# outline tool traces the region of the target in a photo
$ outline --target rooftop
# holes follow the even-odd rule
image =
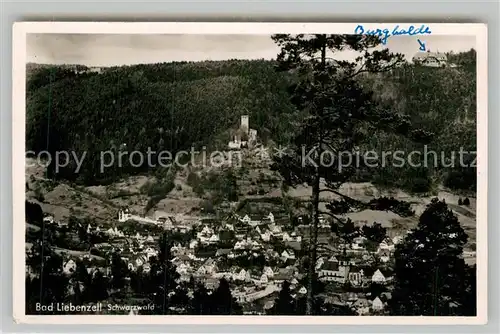
[[[435,59],[446,61],[447,59],[447,58],[446,54],[438,52],[432,52],[428,51],[426,52],[419,52],[414,55],[413,59],[420,60],[422,60],[428,58],[437,58]]]

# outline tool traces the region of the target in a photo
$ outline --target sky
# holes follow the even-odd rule
[[[79,64],[89,66],[115,66],[145,63],[154,63],[176,61],[193,61],[239,59],[275,59],[279,51],[277,46],[268,35],[149,35],[127,34],[114,35],[102,34],[27,34],[27,62],[46,64]],[[440,35],[420,36],[421,42],[425,43],[427,49],[433,51],[446,52],[450,51],[457,52],[467,51],[476,47],[475,36]],[[420,44],[417,40],[418,36],[391,36],[385,47],[389,48],[392,52],[401,53],[409,60],[419,51]],[[338,59],[353,59],[357,53],[348,52],[338,55]]]

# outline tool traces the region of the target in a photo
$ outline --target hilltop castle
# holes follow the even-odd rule
[[[229,149],[238,150],[242,148],[249,147],[253,146],[256,142],[257,138],[257,130],[249,128],[249,115],[242,115],[241,118],[240,125],[239,129],[232,134],[232,140],[228,144]]]

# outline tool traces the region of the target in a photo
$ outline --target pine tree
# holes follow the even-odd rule
[[[355,238],[359,236],[360,232],[359,228],[355,226],[354,222],[350,219],[347,219],[342,225],[336,224],[332,224],[331,228],[333,233],[337,234],[344,242],[344,246],[343,251],[344,255],[346,255],[348,245],[351,245]]]
[[[81,294],[81,298],[82,302],[86,302],[89,298],[89,294],[91,285],[91,275],[89,274],[85,265],[82,261],[77,261],[76,271],[72,275],[72,279],[73,279]]]
[[[123,260],[118,252],[113,252],[111,259],[111,287],[118,290],[125,288],[126,279],[129,275],[129,271],[127,266]]]
[[[463,205],[463,202],[461,198],[459,198],[458,203],[459,206]]]
[[[470,205],[470,201],[468,197],[466,197],[463,202],[463,205],[468,206]]]
[[[431,135],[424,131],[412,129],[408,118],[386,110],[374,103],[371,92],[365,91],[355,79],[362,73],[386,71],[402,63],[402,56],[392,54],[387,50],[369,52],[370,49],[380,44],[380,40],[373,36],[345,35],[280,35],[273,35],[274,40],[282,49],[277,58],[279,70],[292,71],[297,78],[290,90],[292,101],[298,110],[306,115],[303,122],[294,130],[298,133],[286,155],[275,157],[274,169],[278,170],[287,184],[291,186],[307,183],[311,186],[311,246],[309,250],[309,282],[307,288],[307,314],[313,314],[313,285],[316,278],[315,265],[317,256],[318,226],[320,215],[326,214],[331,216],[335,224],[344,225],[344,220],[338,217],[353,208],[360,209],[370,207],[386,210],[400,208],[395,199],[387,200],[382,205],[376,201],[369,204],[360,202],[341,194],[338,190],[341,185],[349,180],[356,174],[356,170],[364,165],[363,158],[357,153],[357,148],[370,134],[367,125],[394,132],[408,137],[413,140],[428,140]],[[329,212],[320,212],[319,207],[320,192],[330,191],[339,197],[328,206]],[[330,55],[342,50],[350,50],[360,52],[360,56],[354,62],[334,60]],[[324,188],[320,187],[324,179]],[[350,153],[347,157],[343,152]]]
[[[219,286],[216,289],[211,296],[211,304],[210,308],[213,315],[237,315],[242,314],[242,307],[237,303],[236,299],[232,296],[229,283],[226,279],[222,278],[219,282]]]
[[[271,314],[276,315],[294,315],[295,313],[294,300],[291,295],[290,287],[290,283],[287,281],[285,281],[280,292],[277,300],[271,311]]]
[[[202,284],[198,284],[195,288],[193,292],[193,298],[191,301],[190,313],[194,315],[206,315],[211,314],[211,305],[210,296],[206,287]]]
[[[177,281],[180,276],[176,271],[175,267],[171,262],[172,258],[171,251],[171,244],[169,240],[167,232],[164,232],[160,238],[158,244],[159,248],[158,257],[150,259],[151,268],[149,274],[147,290],[155,306],[154,310],[155,314],[168,314],[172,312],[171,308],[171,297],[178,284]]]
[[[374,254],[382,241],[383,242],[387,237],[387,229],[383,227],[380,223],[374,223],[370,226],[366,225],[362,227],[362,234],[367,240],[367,250],[372,254],[375,261],[378,261],[378,257]]]
[[[433,199],[421,216],[417,228],[411,231],[404,241],[396,247],[395,258],[395,285],[390,305],[392,315],[427,315],[444,316],[449,315],[453,312],[464,313],[466,309],[471,309],[470,300],[464,303],[464,292],[473,289],[471,285],[473,280],[467,276],[467,267],[462,257],[463,247],[467,241],[467,235],[460,225],[457,218],[447,206],[445,202]],[[457,305],[459,310],[453,311],[453,305]]]
[[[38,232],[39,236],[34,240],[30,249],[26,254],[26,265],[29,267],[31,274],[27,274],[25,295],[26,311],[29,314],[36,314],[36,303],[40,303],[43,305],[48,305],[52,303],[64,302],[67,296],[69,281],[68,277],[64,275],[62,271],[63,265],[63,258],[55,252],[52,247],[52,242],[54,239],[54,231],[46,226]]]
[[[89,301],[94,302],[102,301],[108,298],[109,295],[108,292],[109,281],[99,269],[93,273],[91,280],[90,288],[87,297]]]

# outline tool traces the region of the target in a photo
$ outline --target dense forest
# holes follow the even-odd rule
[[[106,68],[99,73],[87,71],[85,66],[34,66],[28,63],[27,92],[27,150],[56,152],[61,150],[74,151],[80,156],[85,150],[87,154],[79,174],[74,172],[75,166],[71,164],[59,170],[56,176],[49,167],[52,177],[69,180],[86,185],[107,184],[127,175],[152,172],[146,165],[135,167],[125,164],[120,168],[108,168],[101,174],[99,170],[100,151],[138,150],[142,152],[168,150],[174,153],[180,150],[206,146],[210,149],[224,148],[230,138],[230,129],[238,124],[241,115],[250,114],[251,127],[257,130],[262,141],[287,145],[296,130],[295,125],[305,116],[289,100],[289,88],[295,77],[294,71],[280,72],[275,71],[276,62],[264,60],[231,60],[220,61],[162,63]],[[391,168],[387,166],[358,172],[358,181],[370,181],[382,185],[402,187],[415,192],[429,192],[439,183],[456,189],[475,190],[475,168],[443,167],[439,154],[444,151],[447,158],[461,150],[476,151],[476,91],[475,50],[464,53],[447,55],[459,67],[453,68],[429,68],[405,64],[386,73],[367,74],[359,78],[364,89],[373,93],[377,102],[382,106],[409,117],[413,123],[435,134],[427,149],[438,152],[438,165],[430,168]],[[373,134],[362,149],[379,151],[416,150],[423,152],[423,144],[418,144],[381,132],[376,128],[366,128]]]

